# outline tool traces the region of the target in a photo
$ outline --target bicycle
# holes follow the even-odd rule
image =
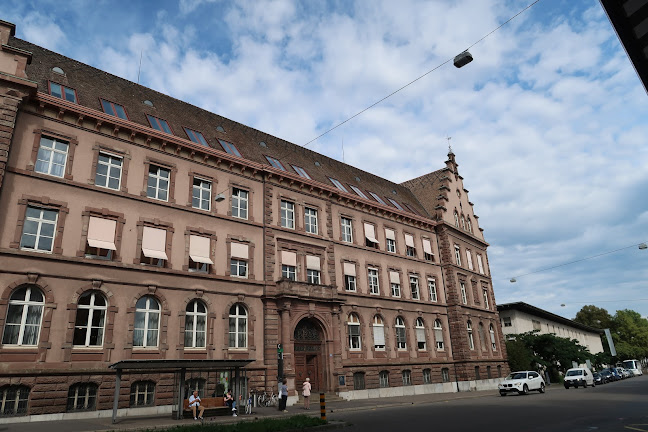
[[[253,405],[252,401],[253,395],[251,392],[249,396],[247,399],[245,406],[245,414],[252,414],[252,409]]]

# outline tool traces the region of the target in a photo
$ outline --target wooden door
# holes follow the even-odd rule
[[[306,375],[310,380],[313,392],[320,392],[320,382],[321,384],[319,361],[319,355],[306,355],[306,362],[305,366],[306,370]]]

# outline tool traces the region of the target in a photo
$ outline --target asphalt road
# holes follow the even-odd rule
[[[329,420],[341,420],[350,423],[343,431],[399,432],[444,430],[480,432],[489,431],[538,431],[567,432],[648,431],[648,375],[599,386],[567,390],[554,384],[543,394],[533,392],[526,396],[510,395],[501,398],[495,390],[492,395],[475,398],[425,404],[418,404],[359,411],[333,413],[329,415]]]

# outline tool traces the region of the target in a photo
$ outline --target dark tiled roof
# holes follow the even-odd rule
[[[147,114],[166,120],[176,136],[188,139],[183,128],[185,127],[201,132],[212,147],[222,151],[218,138],[235,144],[244,158],[265,165],[270,165],[264,155],[278,157],[289,172],[294,173],[291,164],[301,167],[316,181],[333,186],[327,177],[337,178],[354,195],[348,184],[356,185],[366,194],[368,190],[378,194],[387,203],[389,198],[410,206],[419,214],[429,218],[428,213],[408,188],[289,142],[223,117],[130,81],[121,78],[20,39],[12,38],[9,43],[13,46],[33,53],[33,60],[27,67],[27,74],[30,79],[38,82],[40,91],[48,92],[48,79],[76,89],[80,105],[102,111],[100,100],[102,98],[121,105],[125,108],[130,120],[148,127]],[[64,76],[51,71],[56,66],[66,72]],[[151,107],[144,104],[145,99],[151,101],[155,106]],[[262,141],[268,145],[264,148],[258,144]],[[216,130],[220,125],[224,132]]]
[[[585,325],[552,313],[523,302],[515,302],[513,303],[506,303],[497,305],[498,312],[509,310],[515,310],[527,313],[534,316],[540,317],[569,326],[590,332],[600,334],[604,332],[603,330]]]

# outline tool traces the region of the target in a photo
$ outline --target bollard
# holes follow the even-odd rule
[[[326,420],[326,416],[325,397],[325,393],[321,392],[323,393],[320,393],[320,408],[321,418],[322,420]]]

